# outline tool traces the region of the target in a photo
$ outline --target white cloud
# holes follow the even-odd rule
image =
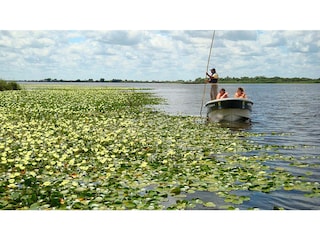
[[[98,79],[102,78],[109,79],[116,78],[138,80],[193,80],[198,77],[204,77],[210,48],[212,31],[203,30],[185,31],[169,30],[133,31],[118,30],[112,31],[52,31],[12,31],[0,31],[0,78],[16,80],[54,78],[67,80],[72,79]],[[230,76],[238,77],[247,76],[257,76],[304,77],[319,78],[320,40],[320,31],[227,31],[217,30],[215,36],[211,59],[209,67],[215,67],[221,77]]]

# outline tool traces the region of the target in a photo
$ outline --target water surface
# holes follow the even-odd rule
[[[287,146],[295,147],[286,149],[279,151],[283,155],[292,156],[296,158],[304,157],[304,162],[317,166],[304,168],[291,166],[290,164],[279,161],[268,163],[271,167],[282,167],[296,176],[307,175],[307,181],[313,181],[320,182],[319,160],[320,146],[320,84],[240,84],[244,88],[250,99],[254,102],[252,114],[252,124],[242,127],[246,131],[266,134],[262,137],[258,137],[254,140],[259,143],[263,144]],[[166,99],[168,104],[157,107],[173,115],[184,115],[201,116],[205,117],[206,113],[205,107],[201,107],[209,99],[210,85],[182,84],[144,84],[143,87],[150,87],[154,93]],[[320,198],[305,198],[303,192],[295,191],[276,191],[271,193],[251,192],[242,193],[240,194],[250,196],[250,201],[245,202],[238,208],[243,209],[254,207],[262,209],[273,209],[279,206],[285,209],[320,209]],[[219,87],[224,87],[231,97],[240,85],[238,84],[220,84]],[[222,201],[215,194],[206,192],[199,192],[202,198],[216,202]],[[135,84],[136,85],[141,87],[143,85]]]
[[[231,97],[239,86],[244,87],[249,99],[254,102],[252,114],[252,124],[243,126],[237,126],[236,131],[247,131],[255,133],[262,133],[262,137],[257,137],[253,139],[256,143],[262,144],[288,146],[293,146],[294,148],[283,149],[279,152],[283,155],[293,156],[295,158],[304,157],[304,163],[313,164],[313,167],[296,167],[282,161],[275,161],[266,164],[273,168],[280,167],[284,168],[292,174],[296,176],[307,176],[307,181],[311,181],[320,182],[320,165],[319,161],[320,143],[320,84],[219,84],[219,88],[224,87]],[[151,83],[90,83],[92,84],[106,86],[119,86],[139,88],[147,88],[158,96],[164,98],[167,103],[156,107],[158,109],[173,115],[206,116],[206,110],[203,106],[209,99],[210,85],[200,84],[183,84]],[[279,206],[285,209],[320,209],[320,198],[305,198],[303,192],[295,191],[278,191],[280,190],[269,193],[253,192],[242,192],[238,194],[250,196],[250,200],[238,206],[240,209],[257,208],[269,210]],[[223,204],[223,199],[219,199],[216,194],[208,192],[198,192],[189,196],[190,198],[200,196],[207,201],[211,201]],[[74,83],[77,84],[89,84],[87,83]],[[200,205],[197,209],[203,209]]]

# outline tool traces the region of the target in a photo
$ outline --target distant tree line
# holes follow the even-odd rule
[[[65,80],[61,79],[59,80],[55,78],[54,79],[50,78],[44,78],[46,79],[36,80],[30,80],[28,81],[35,82],[120,82],[124,80],[118,79],[106,80],[103,78],[98,79],[100,80],[95,80],[92,78],[91,78],[84,80],[79,79],[73,80]]]
[[[254,77],[230,77],[228,76],[223,78],[219,78],[219,83],[320,83],[320,78],[316,79],[306,78],[299,78],[297,77],[293,78],[273,77],[258,76]],[[75,79],[77,80],[68,80],[47,78],[42,80],[29,80],[36,82],[130,82],[153,83],[167,83],[196,84],[200,84],[204,83],[206,79],[200,77],[193,80],[167,80],[169,81],[163,80],[131,80],[113,79],[107,80],[104,78],[102,78],[95,80],[92,78],[85,80]]]
[[[219,78],[219,82],[222,83],[320,83],[320,78],[316,79],[306,78],[299,78],[297,77],[293,78],[273,77],[258,76],[254,77],[242,77],[238,78],[234,77],[228,77],[228,76],[223,78]],[[205,82],[205,78],[197,78],[191,83],[203,83]]]

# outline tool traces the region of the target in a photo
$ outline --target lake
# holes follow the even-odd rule
[[[303,159],[303,163],[309,164],[307,167],[298,167],[283,161],[274,161],[265,164],[275,168],[279,167],[283,168],[296,176],[306,176],[307,181],[320,182],[319,160],[320,144],[320,84],[240,84],[244,88],[249,98],[254,102],[252,114],[252,124],[243,126],[232,126],[233,131],[246,131],[254,133],[261,133],[261,137],[256,137],[252,139],[260,144],[276,145],[287,146],[287,148],[280,150],[280,154]],[[205,102],[209,100],[210,85],[200,84],[134,83],[128,83],[73,83],[76,84],[87,84],[101,86],[115,86],[141,88],[147,88],[156,95],[165,99],[167,104],[154,107],[165,112],[172,115],[177,115],[206,116],[206,109],[201,107]],[[320,209],[320,197],[308,198],[304,197],[304,193],[299,191],[275,191],[270,193],[252,192],[241,192],[241,195],[249,195],[251,199],[236,207],[240,209],[256,208],[268,210],[274,209],[275,206],[280,206],[285,209],[290,209],[309,210]],[[193,198],[200,195],[202,199],[223,205],[223,199],[210,192],[197,192],[187,197]],[[223,84],[219,83],[219,88],[224,87],[231,97],[240,85],[238,84]],[[195,209],[203,209],[199,207]]]
[[[303,162],[312,164],[314,167],[304,168],[291,166],[287,163],[281,162],[273,162],[274,167],[282,167],[289,171],[295,175],[301,175],[308,172],[308,180],[320,182],[319,160],[320,146],[320,84],[241,84],[244,88],[248,96],[254,103],[252,113],[252,123],[243,129],[241,127],[237,129],[257,133],[264,133],[265,137],[259,137],[254,140],[263,144],[275,145],[294,146],[294,149],[281,150],[281,154],[290,156],[307,158]],[[199,84],[170,84],[152,83],[148,84],[136,83],[111,83],[111,85],[118,86],[128,86],[144,88],[152,88],[152,92],[167,100],[167,105],[158,106],[158,108],[172,115],[185,115],[200,116],[202,102],[204,103],[209,100],[210,85]],[[251,207],[257,207],[261,209],[272,209],[276,206],[281,206],[286,209],[320,209],[320,198],[308,198],[304,197],[303,193],[296,191],[276,191],[268,194],[262,193],[247,193],[250,197],[250,201],[245,202],[238,207],[241,209],[247,209]],[[240,85],[238,84],[219,84],[219,88],[224,87],[231,97]],[[209,201],[219,202],[219,198],[210,192],[196,193],[201,194],[203,198]],[[206,115],[206,109],[204,106],[201,113],[204,118]]]

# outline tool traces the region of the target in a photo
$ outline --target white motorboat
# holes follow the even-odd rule
[[[250,100],[242,98],[225,98],[221,99],[208,101],[205,105],[207,109],[207,115],[208,121],[213,122],[219,122],[226,121],[231,122],[242,121],[246,122],[250,121],[250,117],[252,109],[253,102]]]

